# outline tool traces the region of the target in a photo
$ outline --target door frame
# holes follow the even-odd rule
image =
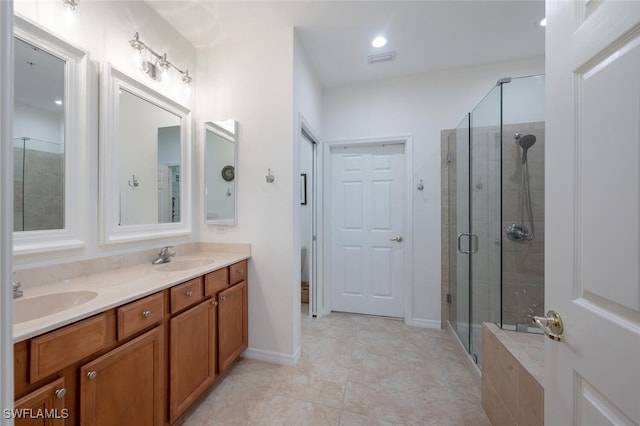
[[[10,408],[14,406],[13,351],[13,319],[12,292],[9,285],[12,278],[13,222],[13,146],[11,142],[13,129],[13,28],[13,1],[0,1],[0,55],[3,59],[0,63],[0,93],[4,93],[0,100],[0,173],[3,177],[0,181],[0,244],[0,281],[3,287],[0,296],[0,406],[4,408]],[[0,424],[13,424],[12,419],[0,418]]]
[[[298,147],[303,143],[308,143],[307,138],[303,136],[303,132],[310,136],[310,142],[314,145],[312,148],[314,153],[313,164],[314,175],[311,180],[307,181],[307,185],[310,190],[307,194],[307,198],[311,198],[312,214],[312,228],[315,224],[316,241],[314,250],[313,244],[308,254],[310,259],[309,264],[310,281],[309,294],[309,316],[314,317],[321,317],[324,311],[324,302],[322,297],[323,291],[323,269],[319,266],[323,264],[323,252],[322,211],[323,201],[320,195],[322,187],[322,160],[321,156],[322,152],[320,139],[308,121],[300,114],[297,136],[298,140]]]
[[[326,230],[324,237],[324,257],[325,261],[322,265],[323,277],[326,277],[322,296],[326,302],[323,307],[323,314],[328,314],[332,311],[331,300],[332,285],[330,281],[331,273],[330,249],[332,245],[331,236],[332,223],[331,212],[331,199],[330,195],[332,174],[331,169],[331,149],[338,146],[355,147],[377,146],[385,144],[404,144],[405,170],[403,185],[405,189],[404,200],[404,228],[403,237],[405,242],[404,255],[404,279],[403,286],[404,322],[408,325],[413,325],[413,308],[412,304],[413,284],[413,190],[412,186],[413,170],[413,137],[409,135],[398,135],[373,138],[341,139],[328,140],[323,142],[322,156],[323,160],[322,187],[323,201],[322,218],[318,218],[318,224],[322,223],[322,229]]]

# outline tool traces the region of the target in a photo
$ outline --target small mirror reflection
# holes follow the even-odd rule
[[[180,183],[181,121],[180,117],[122,88],[120,94],[118,137],[118,165],[120,172],[120,225],[136,225],[180,222]]]
[[[235,224],[236,206],[236,182],[235,178],[237,133],[235,120],[226,120],[224,121],[213,121],[205,123],[205,196],[206,204],[205,219],[206,223]]]
[[[64,171],[65,155],[65,61],[38,48],[20,39],[15,38],[14,93],[15,98],[13,127],[14,131],[13,145],[14,159],[14,231],[28,231],[64,229],[65,183]]]

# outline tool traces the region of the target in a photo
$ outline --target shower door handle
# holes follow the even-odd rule
[[[473,254],[478,252],[479,239],[477,234],[473,233],[469,233],[470,241],[471,243],[470,254]],[[475,245],[474,243],[475,240]]]
[[[468,232],[464,232],[457,235],[457,245],[458,251],[464,254],[475,254],[478,250],[478,238],[477,234]],[[470,238],[470,250],[462,250],[461,243],[461,239],[464,235]],[[475,240],[475,244],[473,244],[474,238]]]

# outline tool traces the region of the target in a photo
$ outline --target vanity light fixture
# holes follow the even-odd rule
[[[75,10],[79,3],[79,0],[62,0],[62,3],[64,7],[70,10]]]
[[[182,81],[188,86],[190,86],[193,80],[189,73],[188,69],[182,70],[168,60],[166,53],[160,54],[140,40],[138,31],[136,32],[132,40],[129,41],[130,46],[135,50],[136,62],[143,72],[144,72],[150,77],[155,80],[159,79],[164,80],[167,78],[170,68],[176,70],[182,77]],[[144,51],[150,52],[154,62],[145,61],[142,57]]]

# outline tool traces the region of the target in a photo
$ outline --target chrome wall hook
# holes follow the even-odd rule
[[[417,189],[418,191],[422,191],[424,190],[424,186],[423,181],[424,180],[420,179],[418,185],[417,184]]]
[[[275,178],[272,174],[270,168],[268,170],[268,174],[266,176],[266,182],[269,183],[273,183],[275,179]]]
[[[129,187],[130,187],[134,188],[139,186],[139,180],[136,179],[135,174],[132,175],[132,180],[129,180],[128,183]]]

